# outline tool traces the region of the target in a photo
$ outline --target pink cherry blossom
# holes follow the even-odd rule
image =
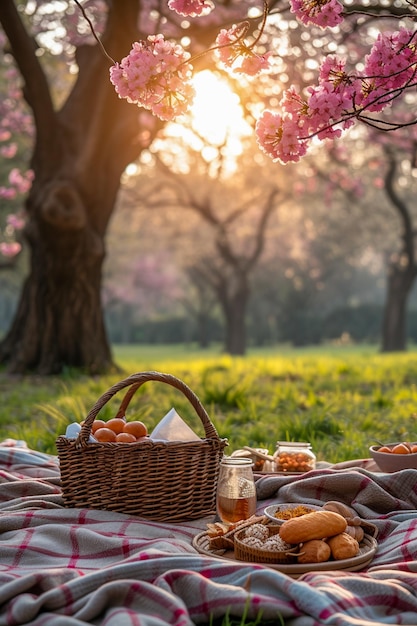
[[[163,35],[148,36],[146,41],[135,42],[128,56],[110,68],[110,79],[120,97],[147,109],[162,120],[169,121],[186,112],[192,102],[194,95],[194,90],[190,82],[193,67],[188,62],[190,55],[179,45],[165,40]]]
[[[271,56],[272,52],[268,52],[262,55],[259,55],[252,53],[249,55],[243,55],[240,67],[236,67],[235,72],[239,73],[243,73],[250,76],[253,76],[264,70],[268,69],[270,65],[269,57]]]
[[[21,250],[21,244],[17,242],[1,242],[0,245],[0,252],[4,257],[11,258],[15,257]]]
[[[214,8],[214,4],[209,0],[168,0],[168,7],[173,10],[180,15],[191,17],[204,16],[209,14]]]
[[[258,144],[263,152],[271,157],[274,162],[279,161],[283,163],[294,162],[299,161],[300,157],[305,155],[307,149],[305,141],[299,139],[299,129],[296,120],[290,115],[282,117],[269,111],[265,111],[258,120],[256,126],[256,135]]]
[[[380,112],[409,87],[414,88],[417,75],[417,57],[416,32],[403,28],[393,33],[385,32],[379,34],[369,54],[365,59],[363,72],[348,72],[345,61],[328,55],[320,67],[318,83],[307,88],[305,100],[292,87],[285,92],[279,104],[278,113],[265,112],[258,121],[256,129],[258,143],[263,151],[270,155],[272,159],[284,162],[296,160],[306,149],[313,136],[321,140],[338,138],[343,131],[353,125],[357,119],[363,119],[363,112]]]
[[[253,47],[249,46],[244,42],[243,37],[246,30],[246,26],[241,24],[239,25],[234,25],[229,29],[221,29],[216,39],[216,54],[220,60],[226,67],[231,69],[235,72],[242,73],[252,76],[256,75],[261,71],[269,68],[271,52],[259,55],[253,50]]]
[[[10,130],[7,130],[3,128],[0,128],[0,141],[7,141],[11,138],[11,134]],[[4,121],[3,122],[4,124]]]
[[[417,52],[415,39],[416,33],[405,28],[393,33],[380,33],[365,61],[362,95],[357,104],[371,111],[380,111],[398,95],[398,91],[404,88],[410,80],[416,77]]]
[[[18,194],[15,188],[11,187],[0,186],[0,198],[7,200],[11,200],[16,198]]]
[[[31,187],[34,175],[33,171],[31,170],[26,171],[24,174],[17,168],[13,168],[10,172],[8,177],[10,185],[14,187],[18,193],[24,194],[28,192]]]
[[[216,39],[216,43],[217,47],[216,54],[222,63],[227,67],[231,67],[236,58],[241,54],[241,39],[243,32],[241,25],[234,25],[229,29],[221,29]]]
[[[23,217],[16,214],[9,214],[6,219],[7,224],[13,228],[13,230],[22,230],[25,224],[25,220]]]
[[[338,0],[290,0],[291,12],[293,12],[300,21],[305,24],[314,24],[322,28],[335,27],[343,21],[343,7]]]
[[[16,155],[18,147],[17,148],[17,143],[13,142],[9,144],[0,148],[0,153],[2,157],[7,158],[12,158]]]

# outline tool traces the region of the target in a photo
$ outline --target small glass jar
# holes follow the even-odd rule
[[[246,458],[251,460],[252,464],[252,469],[254,473],[261,472],[265,470],[264,465],[269,462],[263,457],[269,456],[269,450],[265,448],[246,448],[244,449],[239,449],[232,453],[231,458]]]
[[[217,513],[221,520],[226,523],[234,523],[241,520],[247,519],[256,513],[256,492],[252,468],[252,459],[225,457],[221,460],[217,489],[217,496],[216,500],[217,508]]]
[[[307,442],[286,442],[278,441],[274,455],[277,472],[296,473],[308,472],[309,471],[315,469],[316,461],[316,457],[312,450],[311,444]]]

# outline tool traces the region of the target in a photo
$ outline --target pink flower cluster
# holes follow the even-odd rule
[[[399,91],[415,80],[417,73],[417,53],[416,32],[405,28],[390,34],[379,34],[377,39],[371,50],[370,54],[366,57],[362,81],[362,98],[358,104],[370,111],[380,111],[398,95]]]
[[[14,214],[9,214],[6,219],[7,225],[10,226],[13,231],[20,230],[22,230],[25,225],[25,220],[23,216],[22,215]]]
[[[168,0],[168,7],[173,10],[180,15],[191,17],[204,16],[209,14],[214,8],[214,4],[209,0]]]
[[[22,247],[20,243],[16,242],[1,242],[0,245],[0,254],[7,258],[12,258],[18,254],[21,250]]]
[[[292,88],[285,92],[281,100],[279,115],[266,110],[258,120],[256,127],[257,140],[260,148],[274,160],[283,162],[298,161],[306,152],[309,141],[314,135],[321,139],[339,137],[342,131],[352,125],[355,119],[366,111],[380,112],[409,85],[414,86],[414,80],[417,75],[417,47],[414,42],[415,33],[405,28],[395,33],[380,34],[365,61],[362,74],[349,74],[345,68],[345,62],[332,57],[327,57],[321,66],[318,86],[308,87],[305,99]]]
[[[9,185],[8,187],[2,186],[0,188],[0,198],[10,200],[16,198],[20,194],[26,194],[31,187],[34,176],[32,169],[23,173],[17,168],[13,168],[10,172],[8,177]]]
[[[15,142],[11,142],[11,143],[5,146],[1,146],[0,149],[0,153],[2,157],[7,159],[12,158],[17,154],[18,148],[17,143]]]
[[[235,25],[228,29],[221,29],[216,39],[216,53],[221,62],[227,67],[238,73],[244,73],[253,77],[261,71],[269,68],[271,52],[261,55],[256,54],[251,47],[247,46],[243,39],[244,30],[241,25]]]
[[[290,0],[291,12],[293,12],[300,21],[305,24],[313,24],[323,28],[338,26],[343,20],[343,7],[338,0]]]
[[[163,34],[148,36],[147,40],[134,43],[128,56],[110,68],[110,78],[119,97],[150,110],[154,115],[163,120],[169,121],[186,112],[192,102],[194,95],[194,90],[190,81],[192,74],[192,67],[188,60],[191,56],[181,46],[165,40]]]

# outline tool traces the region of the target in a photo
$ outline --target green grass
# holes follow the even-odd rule
[[[382,355],[372,346],[327,347],[299,350],[284,347],[252,351],[245,357],[235,358],[221,354],[216,347],[206,352],[193,347],[135,346],[116,346],[114,350],[116,361],[123,369],[123,373],[99,378],[91,378],[69,371],[60,377],[46,378],[33,377],[11,378],[0,370],[0,438],[24,439],[30,447],[55,454],[55,437],[64,431],[67,424],[84,418],[97,399],[115,382],[137,371],[156,370],[172,374],[180,378],[198,395],[220,435],[229,439],[229,452],[246,445],[268,447],[273,453],[276,440],[306,440],[311,442],[318,459],[333,462],[368,456],[368,446],[378,441],[417,440],[417,352],[413,350],[403,354]],[[200,421],[187,399],[178,391],[162,383],[148,382],[136,393],[129,407],[128,419],[142,419],[151,429],[171,407],[175,407],[180,414],[199,434],[203,435]],[[107,419],[116,412],[122,397],[122,391],[104,407],[99,417]]]
[[[135,372],[153,370],[170,373],[182,379],[201,399],[220,435],[229,439],[229,452],[246,445],[268,447],[273,453],[276,440],[303,440],[311,442],[318,459],[334,462],[368,456],[368,447],[376,441],[417,440],[417,352],[413,350],[405,354],[382,355],[372,346],[329,347],[299,350],[284,347],[252,351],[246,357],[234,358],[223,355],[215,347],[204,352],[193,347],[135,346],[116,346],[114,350],[116,360],[124,373],[100,378],[90,378],[69,370],[61,377],[43,378],[35,377],[11,378],[0,370],[0,440],[9,437],[25,440],[31,448],[55,454],[55,440],[69,422],[82,420],[100,396],[114,383]],[[189,402],[181,393],[167,385],[149,381],[136,394],[129,405],[128,419],[143,419],[151,429],[170,408],[174,407],[195,430],[203,435],[200,421]],[[253,626],[285,623],[280,615],[273,621],[263,621],[261,613],[252,621],[245,612],[241,619],[228,614],[215,620],[212,616],[207,626]],[[123,395],[122,391],[103,408],[99,416],[108,419],[114,415]]]

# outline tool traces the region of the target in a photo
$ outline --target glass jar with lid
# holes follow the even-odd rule
[[[226,523],[234,523],[241,520],[247,519],[256,513],[256,492],[252,468],[252,459],[242,458],[224,457],[221,461],[218,480],[217,493],[217,513],[221,520]]]
[[[316,457],[312,450],[311,444],[307,442],[295,442],[277,441],[276,450],[273,456],[275,459],[277,472],[294,473],[300,473],[309,471],[315,469],[316,461]]]

